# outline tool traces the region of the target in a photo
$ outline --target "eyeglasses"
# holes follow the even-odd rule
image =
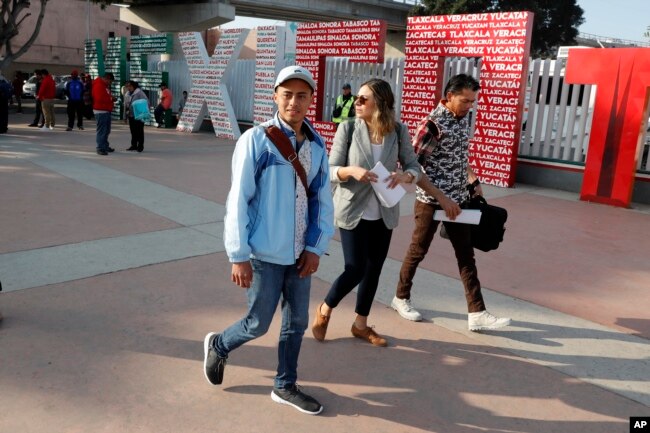
[[[370,99],[362,95],[359,95],[355,101],[355,105],[365,105],[365,103]]]

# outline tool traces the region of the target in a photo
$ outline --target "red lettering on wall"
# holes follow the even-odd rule
[[[444,56],[482,57],[481,84],[475,134],[471,144],[472,152],[471,162],[474,170],[484,183],[501,186],[513,186],[516,157],[520,135],[520,129],[533,18],[533,14],[528,12],[508,12],[459,15],[410,17],[407,25],[406,59],[402,99],[402,120],[413,132],[422,117],[434,109],[446,83],[443,83]],[[494,159],[495,152],[502,156],[497,164]],[[485,145],[489,144],[489,153]]]
[[[326,140],[329,149],[331,145],[332,127],[325,127],[329,122],[323,122],[323,103],[320,90],[325,88],[325,60],[327,56],[340,57],[347,57],[353,62],[382,63],[384,59],[385,42],[387,25],[385,21],[379,20],[363,20],[359,21],[331,22],[314,22],[301,24],[298,29],[296,39],[296,64],[306,67],[312,74],[317,84],[314,101],[307,114],[309,119]]]

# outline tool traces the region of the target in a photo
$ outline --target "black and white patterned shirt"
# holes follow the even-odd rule
[[[426,148],[430,150],[429,154],[423,154],[421,162],[430,181],[448,197],[456,203],[461,204],[469,199],[469,194],[467,189],[469,157],[469,121],[468,116],[458,119],[443,103],[447,101],[442,100],[434,111],[424,119],[418,129],[421,133],[416,132],[413,144],[416,149]],[[437,200],[418,187],[416,191],[416,199],[422,202],[432,204],[438,204]]]

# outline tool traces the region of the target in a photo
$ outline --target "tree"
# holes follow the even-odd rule
[[[30,11],[31,3],[29,0],[1,0],[0,21],[0,50],[4,51],[4,57],[0,59],[0,70],[4,70],[7,67],[16,59],[22,55],[29,49],[36,39],[39,33],[45,13],[46,6],[48,0],[39,0],[40,6],[40,11],[34,28],[31,35],[25,43],[15,51],[12,40],[22,31],[25,30],[23,24],[26,18],[32,15]]]
[[[576,0],[422,0],[421,4],[413,8],[410,15],[437,15],[516,11],[529,11],[534,13],[531,49],[531,55],[536,56],[547,57],[555,54],[556,48],[561,45],[573,45],[578,34],[577,28],[584,22],[583,9],[577,5]]]

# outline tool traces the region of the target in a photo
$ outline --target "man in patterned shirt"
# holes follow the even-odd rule
[[[434,210],[443,209],[451,220],[455,219],[469,198],[468,185],[473,185],[476,194],[482,195],[481,186],[469,163],[469,121],[467,115],[475,102],[480,85],[473,77],[460,73],[450,79],[444,90],[445,98],[419,125],[413,140],[413,145],[428,178],[437,189],[435,196],[429,195],[421,187],[417,188],[414,210],[415,226],[411,242],[403,262],[395,296],[391,305],[404,318],[415,321],[421,320],[421,314],[411,306],[410,294],[416,269],[427,253],[439,223],[433,219]],[[501,328],[510,324],[510,319],[496,317],[486,311],[477,272],[469,225],[449,222],[443,222],[455,252],[468,306],[468,328],[473,331]]]

